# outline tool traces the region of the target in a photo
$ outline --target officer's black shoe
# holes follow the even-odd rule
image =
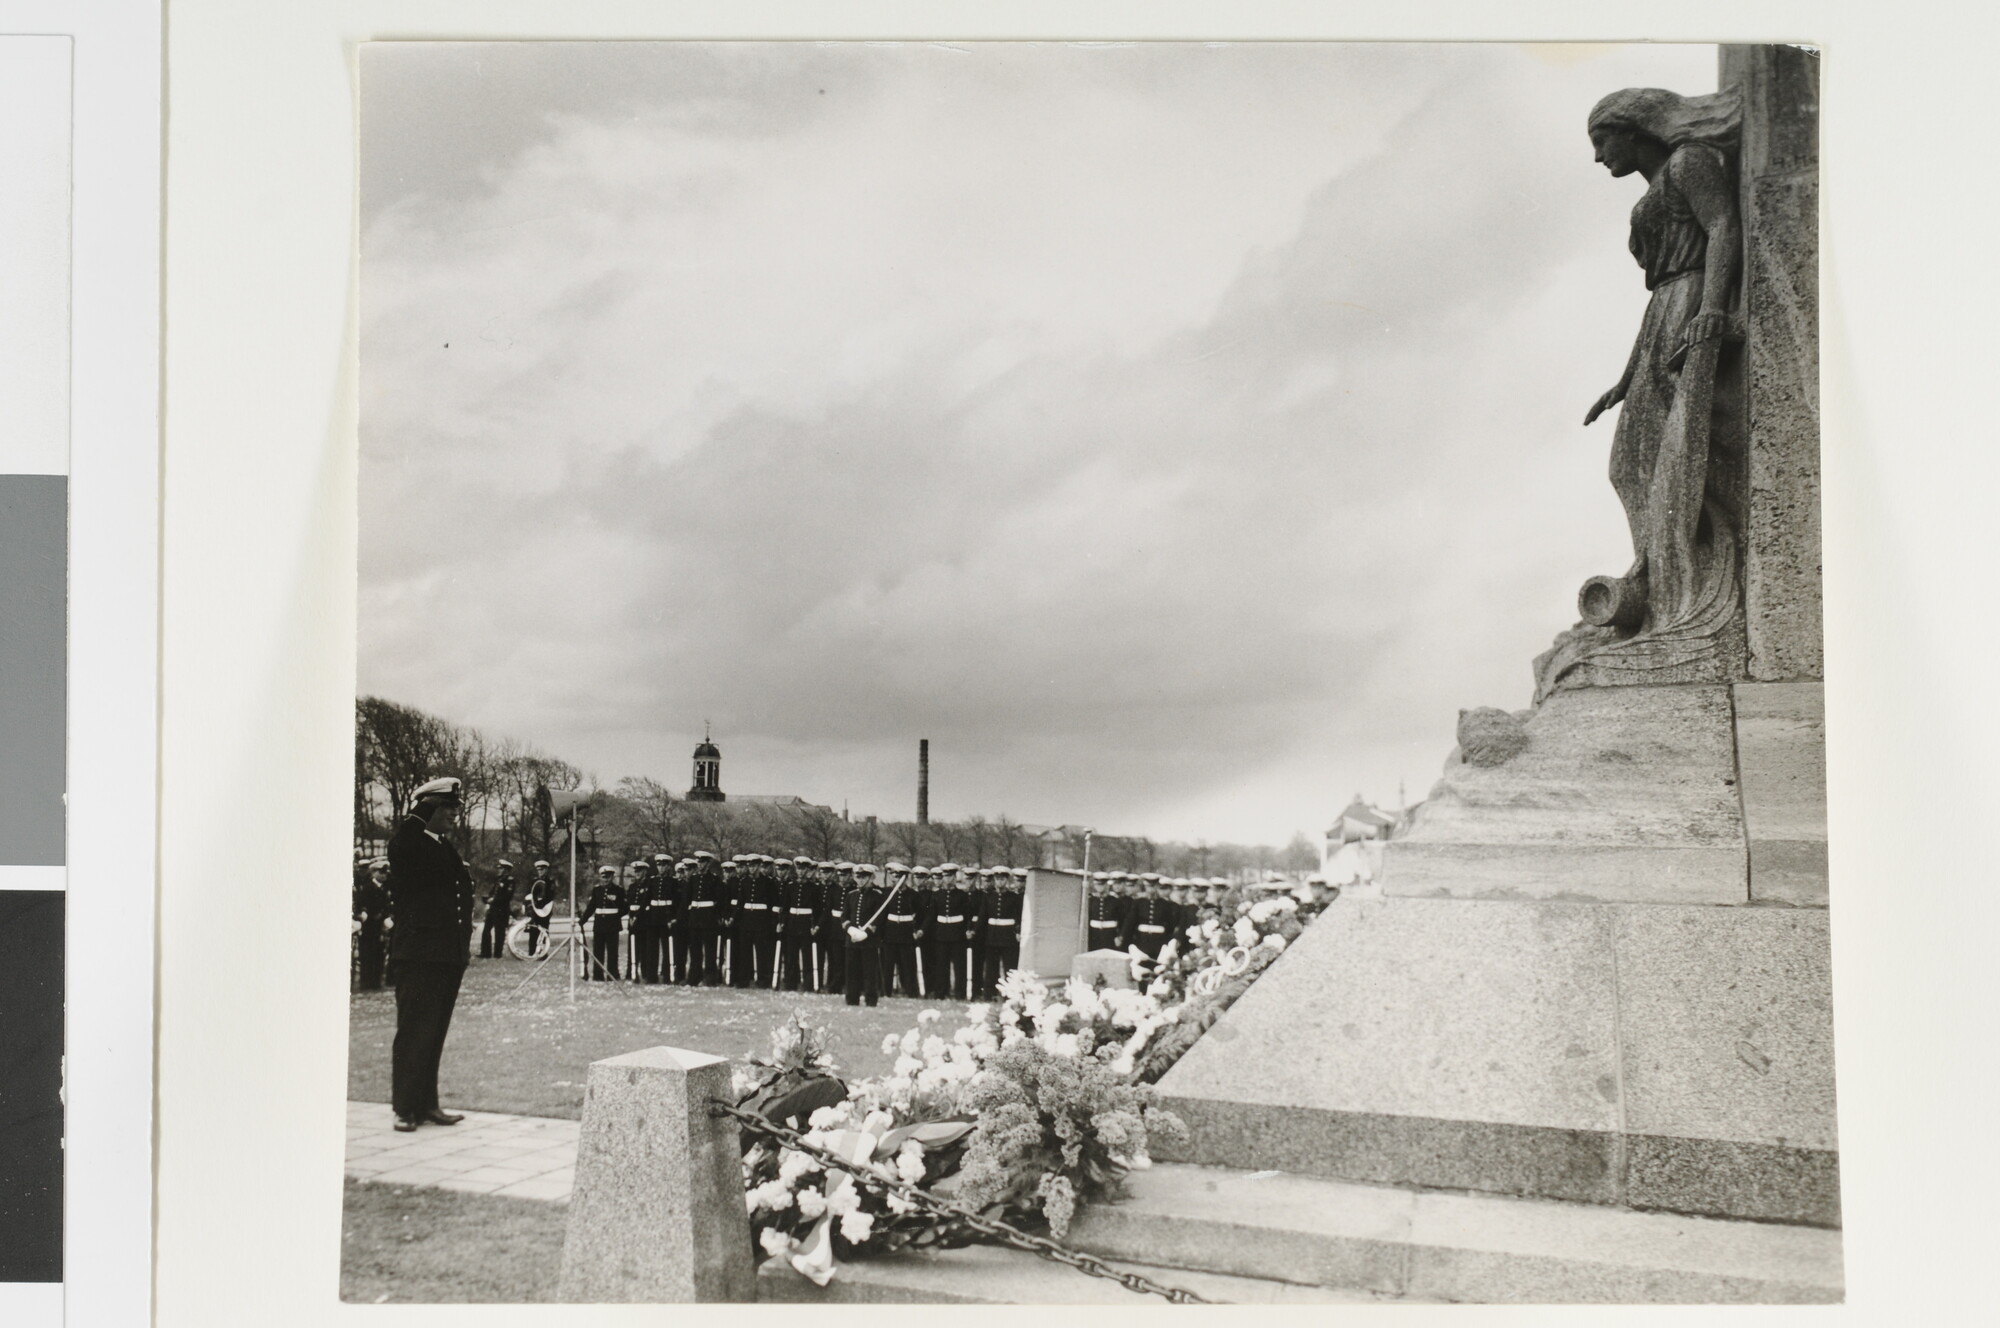
[[[445,1126],[454,1125],[465,1119],[462,1114],[446,1112],[441,1109],[433,1109],[423,1115],[422,1120],[433,1124]]]
[[[395,1117],[394,1129],[398,1132],[414,1132],[418,1127],[419,1123],[417,1119],[410,1117],[399,1116]]]

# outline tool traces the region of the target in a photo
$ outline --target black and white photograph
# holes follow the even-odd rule
[[[1810,44],[385,40],[358,48],[358,601],[340,1298],[351,1303],[1831,1303],[1845,1298],[1835,1086],[1822,616],[1819,270],[1820,51]]]

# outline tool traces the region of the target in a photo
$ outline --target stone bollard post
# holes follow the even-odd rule
[[[1077,955],[1072,962],[1071,977],[1094,985],[1101,977],[1103,986],[1109,988],[1130,989],[1135,985],[1131,976],[1129,955],[1125,952],[1114,950],[1094,950]]]
[[[729,1098],[731,1071],[724,1058],[667,1047],[658,1047],[594,1062],[590,1067],[559,1284],[559,1300],[572,1303],[749,1302],[755,1300],[755,1266],[742,1178],[739,1134],[734,1120],[710,1116],[711,1098]]]

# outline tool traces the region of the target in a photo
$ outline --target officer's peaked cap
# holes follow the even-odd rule
[[[411,795],[412,804],[428,798],[446,798],[456,803],[461,797],[462,781],[455,777],[438,777],[420,785]]]

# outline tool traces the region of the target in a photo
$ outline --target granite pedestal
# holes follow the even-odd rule
[[[730,1097],[730,1067],[723,1058],[663,1046],[595,1062],[590,1067],[560,1274],[559,1299],[573,1303],[743,1302],[755,1299],[755,1268],[744,1195],[739,1138],[734,1121],[709,1116],[710,1100]]]

